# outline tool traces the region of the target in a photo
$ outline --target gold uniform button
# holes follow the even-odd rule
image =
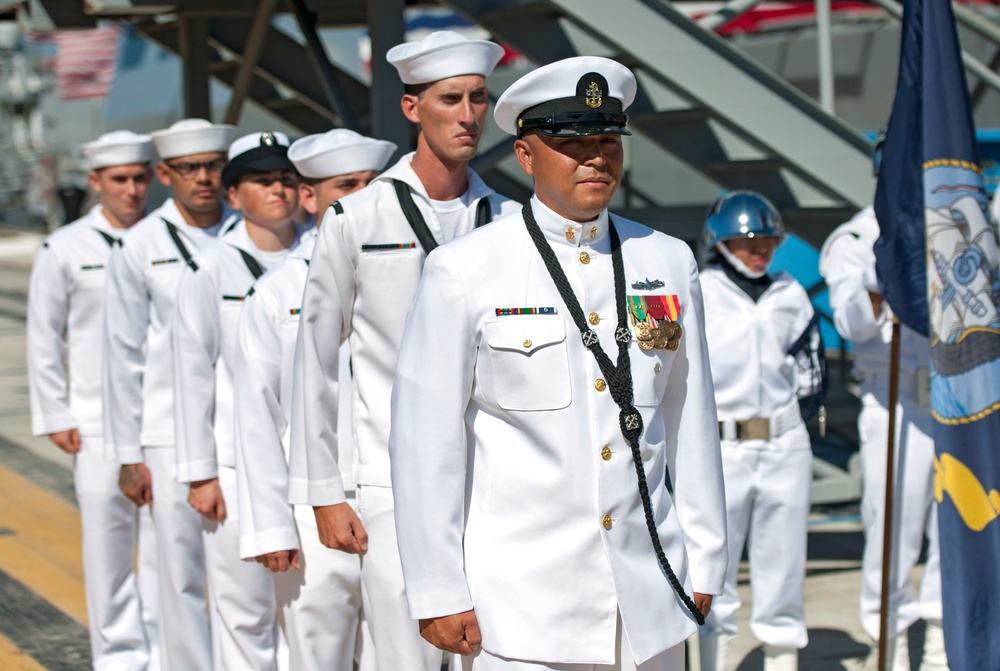
[[[607,461],[611,459],[612,452],[609,446],[604,446],[601,450],[601,456],[603,460]]]
[[[529,339],[525,339],[523,342],[523,346],[526,348],[530,348],[532,345],[532,341]]]
[[[588,252],[584,251],[579,254],[579,258],[581,263],[584,264],[589,264],[590,260],[590,256]]]
[[[596,312],[591,312],[588,316],[589,322],[593,325],[597,325],[602,320]]]
[[[594,386],[597,391],[602,392],[606,389],[606,384],[605,379],[599,378],[595,380]]]
[[[612,518],[609,514],[605,514],[602,519],[602,525],[606,530],[610,530],[612,526]]]

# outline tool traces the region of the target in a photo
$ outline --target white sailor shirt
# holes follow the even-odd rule
[[[169,200],[131,228],[109,257],[105,309],[103,385],[104,400],[105,456],[110,460],[126,464],[142,462],[142,447],[174,446],[175,441],[172,357],[169,330],[178,283],[186,263],[181,249],[171,236],[168,223],[175,227],[184,250],[192,256],[201,248],[215,242],[218,235],[231,229],[239,216],[224,206],[220,223],[206,230],[187,224],[173,200]]]

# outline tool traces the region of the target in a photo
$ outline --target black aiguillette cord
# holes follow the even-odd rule
[[[613,364],[601,346],[596,332],[587,325],[582,309],[562,268],[535,219],[529,202],[523,206],[522,213],[526,228],[563,300],[580,332],[584,345],[591,351],[608,383],[613,398],[620,408],[620,428],[631,449],[647,528],[659,563],[673,589],[699,624],[704,624],[704,616],[678,580],[664,552],[657,532],[639,445],[639,438],[643,429],[641,415],[633,404],[633,388],[629,352],[632,336],[627,322],[624,272],[620,239],[609,214],[609,231],[611,246],[618,324],[615,334],[618,350],[617,367]]]

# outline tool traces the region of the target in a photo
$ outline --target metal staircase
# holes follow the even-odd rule
[[[603,55],[620,61],[635,71],[640,84],[638,97],[629,111],[631,126],[641,134],[641,140],[658,146],[724,188],[750,188],[766,194],[781,211],[792,231],[817,246],[835,226],[871,200],[875,185],[870,170],[870,144],[857,130],[825,112],[813,101],[713,33],[706,30],[662,0],[524,0],[448,0],[447,4],[539,64],[579,54]]]

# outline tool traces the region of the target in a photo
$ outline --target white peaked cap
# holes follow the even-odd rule
[[[436,31],[415,42],[404,43],[393,47],[386,53],[386,60],[396,68],[403,83],[409,85],[423,84],[461,75],[476,75],[489,76],[504,54],[502,47],[488,40],[474,40],[452,31]]]
[[[258,149],[261,147],[278,145],[288,147],[290,143],[288,136],[282,132],[274,131],[266,131],[264,132],[257,132],[242,136],[231,143],[228,149],[228,159],[231,161],[238,156],[252,150]],[[270,140],[265,136],[270,136]]]
[[[288,156],[302,176],[312,179],[326,179],[335,176],[370,170],[381,171],[397,147],[394,143],[367,137],[348,129],[335,129],[325,133],[309,135],[295,141],[289,149]]]
[[[613,99],[611,106],[622,112],[634,101],[637,89],[636,77],[627,67],[610,59],[592,56],[581,56],[564,59],[538,68],[517,79],[499,98],[494,109],[494,119],[502,130],[513,135],[519,135],[518,122],[523,112],[544,103],[553,102],[542,115],[560,115],[564,117],[575,114],[601,111],[609,99]],[[579,87],[585,76],[595,72],[606,80],[607,90],[600,91],[600,97],[595,98],[598,108],[585,102],[585,96],[580,95]],[[554,122],[573,125],[568,118]]]
[[[166,159],[203,153],[226,152],[236,133],[236,126],[224,124],[213,124],[205,119],[182,119],[166,129],[151,132],[153,141],[161,158]]]
[[[147,163],[153,160],[153,148],[151,136],[146,134],[137,134],[127,130],[118,130],[101,135],[98,139],[80,146],[87,169],[94,170],[112,166]]]

